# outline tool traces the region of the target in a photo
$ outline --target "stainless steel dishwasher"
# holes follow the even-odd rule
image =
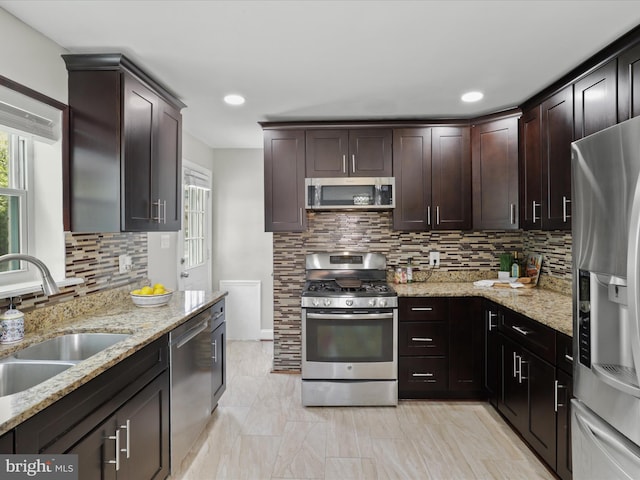
[[[170,397],[171,449],[171,469],[177,471],[186,455],[205,426],[212,411],[212,365],[213,349],[211,340],[213,311],[210,307],[171,332],[169,337],[170,347],[171,395]]]

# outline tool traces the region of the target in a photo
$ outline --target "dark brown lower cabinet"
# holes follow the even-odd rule
[[[14,454],[14,431],[10,431],[0,437],[0,454]]]
[[[460,298],[402,297],[399,301],[399,323],[398,360],[399,398],[485,398],[482,383],[483,347],[482,324],[476,321],[481,314],[482,300],[477,298]]]
[[[498,402],[498,410],[520,433],[533,449],[551,468],[556,469],[556,432],[555,387],[556,372],[555,367],[504,336],[501,339],[501,392]]]
[[[483,373],[484,387],[490,403],[497,408],[499,389],[499,345],[498,322],[499,307],[494,303],[488,300],[484,302],[483,316],[484,324],[484,361],[483,365],[484,369]]]
[[[55,454],[74,453],[79,455],[79,479],[131,479],[140,480],[163,479],[169,476],[169,400],[168,337],[164,336],[67,395],[15,428],[15,452],[28,454],[51,453]]]
[[[557,371],[557,394],[558,398],[557,411],[557,461],[556,472],[561,479],[568,480],[572,479],[572,461],[571,438],[571,429],[570,400],[573,396],[572,377],[563,371]]]
[[[65,453],[77,454],[79,473],[83,478],[118,479],[155,479],[166,478],[169,472],[167,463],[169,418],[163,411],[168,403],[169,393],[168,372],[164,373],[137,394],[117,411]]]

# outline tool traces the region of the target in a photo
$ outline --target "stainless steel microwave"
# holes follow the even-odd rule
[[[305,178],[305,204],[307,209],[316,210],[335,210],[339,209],[358,210],[376,210],[391,209],[395,207],[395,179],[391,177],[337,177],[333,178]]]

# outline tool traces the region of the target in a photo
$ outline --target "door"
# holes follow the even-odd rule
[[[498,403],[498,409],[505,417],[518,431],[523,432],[527,431],[528,415],[528,398],[527,385],[523,384],[522,371],[522,354],[517,346],[512,342],[503,336],[500,347],[501,351],[501,385]]]
[[[423,231],[430,227],[427,208],[431,201],[431,128],[407,128],[393,130],[393,171],[396,182],[396,206],[393,212],[393,230],[412,231]]]
[[[432,181],[431,224],[433,229],[440,230],[446,230],[467,229],[471,228],[471,170],[470,131],[469,127],[438,127],[432,129]]]
[[[498,306],[490,302],[486,302],[484,312],[484,345],[485,349],[484,356],[484,387],[489,398],[490,403],[497,408],[499,380],[499,347],[498,324]]]
[[[183,223],[178,235],[178,286],[180,290],[211,290],[211,182],[211,174],[209,170],[191,163],[185,160],[182,172],[183,183]]]
[[[617,101],[618,103],[616,60],[612,60],[574,84],[575,124],[574,139],[579,139],[616,124],[617,120]]]
[[[159,111],[157,147],[156,161],[154,165],[155,169],[153,173],[154,181],[156,186],[153,201],[158,202],[158,230],[165,231],[179,231],[181,224],[182,213],[181,206],[181,184],[177,179],[181,178],[182,168],[181,162],[182,118],[180,111],[160,99],[159,104]]]
[[[484,355],[483,332],[483,323],[476,321],[481,317],[482,305],[482,300],[478,298],[458,298],[450,300],[450,323],[449,390],[456,392],[463,392],[480,395],[482,391],[482,378],[483,364],[481,360]]]
[[[348,176],[348,165],[347,161],[349,144],[349,135],[348,130],[306,130],[306,177],[311,178],[343,177]]]
[[[265,202],[265,231],[270,232],[282,231],[287,232],[303,232],[306,228],[306,214],[304,210],[305,148],[305,132],[301,130],[264,130]]]
[[[624,51],[618,58],[618,118],[620,122],[636,116],[640,114],[640,43]]]
[[[392,129],[357,129],[349,131],[349,175],[361,177],[392,177]]]
[[[212,333],[213,362],[212,375],[212,390],[213,394],[212,401],[212,410],[214,409],[226,388],[226,370],[225,365],[226,355],[226,321],[216,328]]]
[[[542,226],[544,230],[562,229],[566,230],[571,229],[571,143],[573,139],[573,87],[568,86],[542,103],[542,220]]]
[[[520,226],[524,229],[541,229],[542,167],[541,140],[541,106],[537,106],[523,112],[520,124],[519,172],[520,196]]]
[[[517,117],[512,117],[472,126],[472,183],[473,205],[473,229],[518,229],[518,144]]]

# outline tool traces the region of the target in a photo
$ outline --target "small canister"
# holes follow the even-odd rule
[[[17,342],[24,338],[24,314],[18,310],[11,304],[10,308],[0,316],[0,344],[5,344]]]

